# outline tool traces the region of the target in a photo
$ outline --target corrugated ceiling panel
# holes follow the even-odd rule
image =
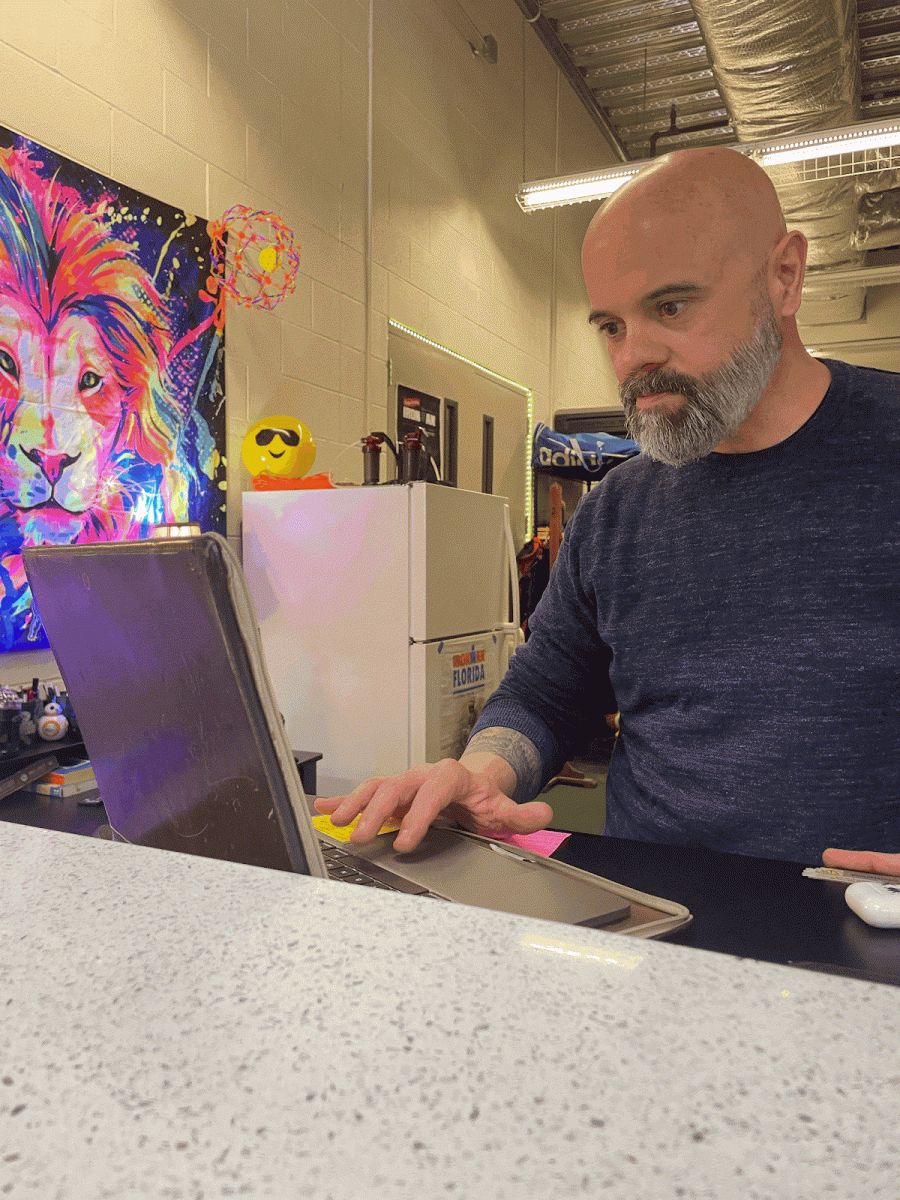
[[[735,137],[723,99],[717,89],[701,34],[689,0],[544,0],[540,12],[553,22],[558,39],[620,138],[630,159],[651,157],[651,136],[657,134],[656,154],[683,146],[734,142]],[[900,113],[900,4],[871,0],[857,0],[862,76],[861,119],[872,119]],[[678,130],[687,130],[670,137],[672,106]]]

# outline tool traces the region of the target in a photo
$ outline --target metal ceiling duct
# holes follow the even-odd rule
[[[856,246],[862,250],[872,250],[896,247],[900,241],[900,188],[861,195],[859,203],[859,221],[854,241]]]
[[[843,126],[860,120],[860,59],[855,0],[738,0],[690,0],[707,47],[711,68],[740,143]],[[798,168],[788,165],[768,169],[780,197],[789,228],[800,228],[810,241],[808,269],[859,266],[864,255],[857,242],[857,188],[852,179],[818,183],[799,182]],[[860,320],[864,309],[865,291],[861,288],[808,298],[803,309],[804,324]]]

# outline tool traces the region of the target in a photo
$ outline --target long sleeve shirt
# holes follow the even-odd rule
[[[538,746],[545,783],[606,713],[619,709],[621,728],[607,779],[607,834],[811,862],[829,845],[900,852],[900,375],[826,360],[833,381],[819,407],[801,428],[776,446],[753,453],[713,453],[677,469],[640,455],[612,471],[582,502],[569,523],[547,590],[530,620],[531,634],[475,725],[517,728]]]

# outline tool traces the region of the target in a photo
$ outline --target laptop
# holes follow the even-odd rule
[[[224,538],[212,533],[179,538],[29,548],[23,555],[36,606],[73,705],[112,829],[119,839],[136,844],[350,882],[573,924],[601,926],[629,918],[629,901],[605,889],[600,878],[513,847],[450,828],[432,827],[420,847],[406,855],[392,851],[393,834],[382,834],[362,848],[316,830],[267,674],[254,611],[240,563]]]

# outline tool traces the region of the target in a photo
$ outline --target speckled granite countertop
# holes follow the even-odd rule
[[[899,1017],[896,988],[839,978],[252,868],[0,823],[0,1196],[46,1200],[208,1200],[231,1196],[426,1200],[443,1196],[490,1200],[600,1196],[628,1200],[900,1196],[897,1128]]]

